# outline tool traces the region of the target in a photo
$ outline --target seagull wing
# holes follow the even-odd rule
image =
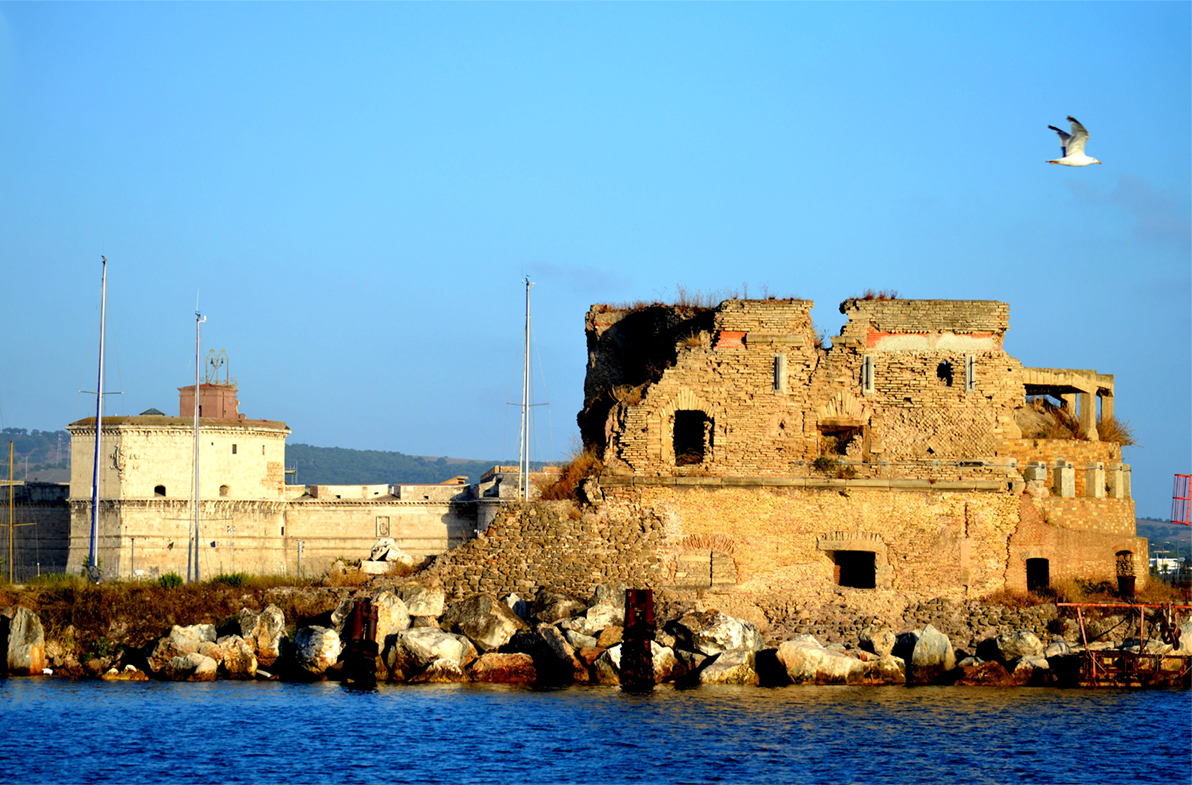
[[[1056,127],[1049,125],[1048,128],[1055,131],[1059,135],[1061,142],[1061,149],[1062,151],[1061,158],[1066,157],[1068,148],[1069,140],[1073,138],[1071,135]]]
[[[1065,139],[1066,147],[1066,155],[1079,155],[1084,154],[1085,145],[1090,136],[1086,128],[1074,118],[1070,116],[1066,117],[1070,121],[1072,133],[1069,141]]]

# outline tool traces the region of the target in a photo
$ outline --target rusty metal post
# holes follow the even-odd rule
[[[636,691],[651,691],[655,684],[652,654],[652,648],[656,627],[652,589],[627,589],[626,593],[625,610],[625,627],[621,652],[621,685],[623,690]]]
[[[376,641],[377,612],[369,599],[356,599],[345,631],[348,640],[345,655],[343,673],[345,682],[354,686],[371,687],[376,685],[376,659],[378,648]]]

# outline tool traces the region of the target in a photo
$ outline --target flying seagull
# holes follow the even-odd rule
[[[1058,159],[1048,161],[1048,163],[1070,166],[1086,166],[1092,164],[1101,164],[1102,162],[1085,154],[1084,149],[1090,133],[1074,117],[1068,116],[1068,120],[1071,124],[1071,134],[1066,133],[1060,129],[1049,125],[1049,129],[1056,131],[1061,141],[1063,156]]]

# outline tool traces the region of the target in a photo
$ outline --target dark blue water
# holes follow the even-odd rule
[[[660,689],[649,695],[627,695],[612,687],[544,691],[473,685],[386,686],[371,692],[350,691],[336,684],[233,683],[192,684],[75,682],[53,679],[0,680],[0,780],[13,783],[192,782],[265,783],[382,782],[452,783],[795,782],[1188,783],[1192,769],[1192,694],[1185,692],[1064,691],[1043,689],[794,687],[772,690],[741,688]]]

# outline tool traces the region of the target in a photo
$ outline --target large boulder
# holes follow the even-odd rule
[[[506,605],[520,618],[524,621],[528,621],[530,617],[530,611],[529,604],[515,593],[509,593],[500,599]]]
[[[1175,652],[1182,654],[1192,654],[1192,619],[1179,626],[1179,642]]]
[[[593,669],[597,683],[612,685],[620,684],[622,644],[618,644],[601,652],[593,661]],[[655,683],[662,683],[685,673],[678,661],[673,650],[651,640],[651,653],[654,679]]]
[[[0,623],[7,627],[6,669],[10,675],[21,676],[38,676],[43,674],[46,664],[44,629],[37,615],[28,608],[18,606],[4,610],[3,619]]]
[[[665,626],[667,631],[675,636],[677,646],[709,656],[733,649],[742,649],[755,652],[764,648],[764,640],[756,626],[749,622],[734,618],[718,611],[690,612]]]
[[[446,632],[436,627],[416,627],[400,631],[391,636],[383,653],[383,658],[391,680],[406,681],[424,670],[437,660],[443,659],[452,660],[462,667],[476,657],[476,650],[469,640],[461,636]]]
[[[883,657],[892,653],[898,637],[891,631],[887,629],[877,629],[867,628],[860,635],[858,640],[862,649],[875,654],[879,657]]]
[[[625,608],[626,586],[622,584],[606,584],[599,584],[594,590],[584,614],[592,628],[599,630],[612,626],[623,626],[625,621]]]
[[[490,595],[480,594],[451,605],[442,616],[441,625],[445,628],[467,636],[481,652],[494,651],[507,643],[518,630],[528,628],[527,624],[522,620],[506,605]]]
[[[250,645],[240,635],[230,635],[219,638],[216,643],[221,648],[221,666],[229,678],[250,680],[254,679],[257,671],[258,661]]]
[[[956,661],[954,649],[949,638],[929,623],[924,628],[900,635],[893,653],[907,663],[907,684],[932,684],[941,680],[944,675],[955,667]]]
[[[708,684],[757,686],[761,681],[755,667],[755,651],[750,649],[730,649],[717,655],[699,671],[699,684]]]
[[[569,618],[584,610],[586,606],[583,602],[569,595],[558,593],[544,588],[539,590],[531,606],[531,613],[541,623],[552,623]]]
[[[396,588],[396,594],[405,604],[410,617],[423,617],[438,618],[445,612],[446,596],[444,590],[439,586],[426,585],[416,582],[410,582]]]
[[[1000,687],[1015,686],[1019,683],[1000,662],[995,661],[981,662],[971,662],[971,658],[958,666],[959,675],[954,683],[959,686],[989,686]]]
[[[586,664],[577,657],[574,647],[568,643],[561,630],[551,624],[541,622],[536,629],[543,646],[537,648],[544,660],[540,674],[552,681],[583,683],[589,681],[590,675]]]
[[[216,643],[216,628],[210,624],[200,624],[183,627],[175,625],[169,634],[158,640],[152,647],[146,657],[150,670],[155,674],[160,674],[173,659],[195,653],[200,653],[217,662],[222,658],[222,653]]]
[[[812,636],[800,635],[796,639],[780,644],[777,651],[777,659],[785,669],[788,679],[794,684],[847,684],[861,682],[867,664],[842,652],[824,648]]]
[[[1011,633],[997,636],[993,641],[997,652],[997,659],[1004,663],[1012,661],[1022,657],[1040,657],[1047,648],[1031,630],[1018,630]]]
[[[214,659],[195,652],[174,657],[164,664],[157,673],[161,678],[171,681],[207,682],[216,680],[218,664]]]
[[[294,661],[298,668],[312,676],[322,676],[326,671],[337,663],[343,648],[339,635],[332,629],[319,626],[311,626],[299,629],[295,634],[293,652]]]
[[[268,668],[273,666],[281,654],[282,642],[286,637],[284,613],[275,605],[271,604],[259,613],[247,608],[242,609],[239,614],[240,635],[252,649],[260,666]]]
[[[376,643],[383,649],[388,637],[411,627],[411,616],[408,608],[404,601],[394,592],[389,590],[381,590],[372,597],[372,604],[377,614]]]
[[[528,654],[520,653],[505,653],[489,652],[482,655],[468,665],[466,671],[469,678],[475,682],[518,684],[530,684],[536,681],[537,677],[532,657]]]
[[[408,679],[408,683],[458,683],[468,681],[468,677],[460,663],[453,658],[441,658],[433,661],[419,673],[414,675]]]

